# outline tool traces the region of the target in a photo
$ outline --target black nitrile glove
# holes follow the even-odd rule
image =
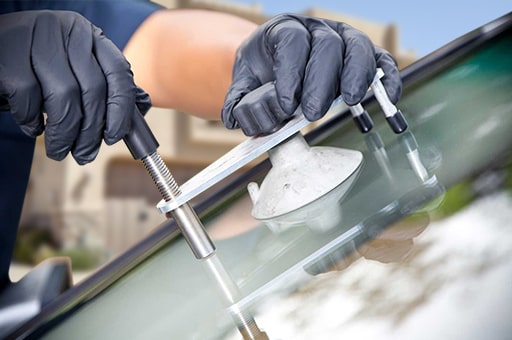
[[[45,143],[48,157],[57,160],[63,159],[70,151],[78,164],[85,164],[94,160],[98,152],[103,138],[108,145],[118,142],[129,132],[136,103],[140,111],[145,112],[150,108],[149,96],[135,85],[129,63],[111,41],[107,39],[99,29],[77,13],[62,11],[26,11],[0,15],[0,102],[0,109],[10,111],[24,133],[34,137],[45,131]],[[47,115],[46,122],[43,112]]]
[[[375,46],[365,34],[346,24],[322,19],[287,14],[278,16],[259,27],[253,35],[239,48],[236,58],[231,86],[227,94],[222,112],[222,120],[227,128],[241,128],[245,134],[251,136],[272,131],[291,116],[300,104],[305,117],[311,121],[317,120],[324,116],[335,99],[341,94],[347,105],[354,105],[360,102],[366,94],[378,67],[383,69],[385,76],[381,79],[392,102],[396,104],[401,94],[401,81],[395,60],[387,51]],[[274,83],[275,87],[266,83]]]

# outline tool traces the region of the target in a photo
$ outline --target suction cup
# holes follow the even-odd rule
[[[288,225],[305,222],[304,219],[319,217],[328,215],[326,202],[319,199],[332,191],[333,195],[329,195],[329,201],[337,203],[346,193],[357,176],[353,176],[359,169],[363,159],[362,153],[358,151],[332,147],[310,147],[301,134],[297,133],[279,145],[269,150],[268,152],[272,167],[259,187],[255,182],[248,184],[248,190],[253,203],[252,216],[258,220],[283,223]],[[316,201],[320,203],[312,205],[317,209],[300,209]],[[332,219],[332,215],[327,219]]]

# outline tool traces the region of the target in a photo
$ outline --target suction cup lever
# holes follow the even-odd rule
[[[181,190],[159,154],[157,153],[158,143],[142,115],[136,110],[132,124],[132,129],[124,140],[134,159],[141,160],[149,173],[163,198],[167,203],[181,194]],[[170,217],[169,214],[173,217],[190,247],[194,254],[199,260],[207,257],[214,253],[215,247],[197,215],[187,201],[185,203],[168,212],[165,216]]]

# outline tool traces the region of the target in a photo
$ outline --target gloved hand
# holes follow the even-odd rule
[[[77,13],[62,11],[27,11],[0,15],[0,104],[0,109],[10,111],[24,133],[36,137],[44,131],[47,155],[54,160],[62,160],[70,151],[78,164],[85,164],[94,160],[99,150],[103,138],[108,145],[118,142],[129,132],[133,115],[137,106],[141,112],[146,112],[150,106],[149,96],[135,85],[129,63],[111,41],[107,39],[99,29]],[[42,112],[47,114],[46,122]]]
[[[270,132],[291,116],[300,104],[305,117],[311,121],[317,120],[325,115],[335,98],[341,94],[347,105],[355,105],[363,99],[374,77],[377,67],[383,68],[385,75],[381,80],[392,102],[396,104],[401,94],[401,81],[395,60],[387,51],[374,45],[365,34],[346,24],[322,19],[287,14],[275,17],[258,28],[254,33],[238,50],[233,71],[233,81],[227,94],[222,112],[222,121],[228,129],[241,128],[245,134],[250,136]]]

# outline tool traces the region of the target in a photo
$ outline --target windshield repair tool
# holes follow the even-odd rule
[[[277,131],[269,135],[254,137],[243,142],[193,177],[180,188],[157,151],[159,145],[142,115],[138,111],[135,116],[132,130],[124,140],[134,159],[141,160],[152,178],[163,198],[156,206],[161,212],[174,219],[192,251],[197,259],[203,259],[206,267],[218,286],[244,339],[267,339],[265,332],[260,331],[251,315],[247,312],[238,308],[239,293],[235,283],[215,254],[215,247],[199,218],[188,202],[195,197],[264,153],[269,152],[275,175],[274,184],[268,185],[269,190],[264,190],[265,182],[259,188],[253,184],[249,184],[250,195],[254,202],[253,217],[272,218],[298,209],[314,201],[343,184],[347,183],[345,191],[349,188],[363,160],[362,153],[356,150],[351,150],[327,147],[316,147],[310,148],[299,130],[309,124],[299,107],[290,121]],[[390,101],[380,80],[384,73],[378,70],[371,87],[394,132],[399,133],[405,130],[407,125],[401,113]],[[368,132],[374,126],[367,112],[359,104],[351,108],[354,119],[362,132]],[[330,108],[329,113],[339,113],[342,109],[341,100],[336,100]],[[261,217],[257,207],[259,201],[262,205]],[[284,171],[276,170],[276,165],[281,166]],[[279,207],[280,200],[286,205]],[[291,189],[294,197],[290,198]]]
[[[269,184],[269,190],[263,190],[265,183],[260,188],[251,183],[249,188],[255,207],[253,214],[255,218],[265,219],[288,213],[314,201],[350,178],[358,169],[362,161],[362,155],[359,151],[342,149],[334,150],[330,148],[310,148],[300,133],[301,129],[310,123],[304,116],[299,107],[291,120],[281,129],[269,135],[250,138],[237,146],[188,181],[180,188],[157,151],[159,145],[141,114],[137,112],[134,119],[133,128],[124,140],[133,157],[143,162],[163,198],[156,207],[168,217],[173,217],[196,258],[203,259],[214,253],[215,247],[197,215],[188,202],[195,197],[264,153],[268,151],[274,167],[281,163],[287,168],[292,155],[301,155],[299,165],[309,170],[305,172],[297,171],[298,162],[294,163],[295,170],[282,172],[274,171],[277,180],[286,184],[278,186]],[[386,117],[389,124],[395,133],[401,133],[408,127],[402,114],[390,101],[380,80],[385,75],[381,69],[377,69],[371,88]],[[350,108],[357,126],[365,133],[371,130],[373,123],[360,103]],[[329,111],[341,111],[341,100],[335,100]],[[262,202],[282,202],[287,204],[278,209]],[[295,191],[294,198],[287,202],[287,192]],[[284,198],[277,201],[275,195]],[[311,175],[316,171],[318,176]],[[298,186],[292,183],[304,184]],[[264,204],[264,208],[257,207]]]
[[[248,187],[253,203],[253,217],[262,220],[268,220],[296,210],[316,200],[348,180],[359,168],[362,162],[362,155],[359,151],[336,148],[320,147],[310,148],[299,131],[310,123],[304,116],[299,106],[291,120],[280,129],[272,134],[250,138],[237,146],[183,184],[180,196],[176,195],[170,200],[161,200],[156,207],[163,213],[168,213],[173,211],[264,153],[268,152],[273,167],[269,172],[268,184],[264,180],[260,187],[254,183],[250,183]],[[383,111],[390,127],[396,134],[406,130],[407,123],[401,112],[391,102],[380,79],[384,76],[384,72],[379,68],[370,87]],[[362,132],[369,132],[374,124],[361,103],[349,107],[356,124]],[[337,113],[346,107],[340,100],[335,100],[328,113]],[[318,176],[311,175],[317,172]]]
[[[246,140],[238,145],[187,181],[181,187],[181,194],[169,201],[165,200],[160,201],[157,206],[161,213],[167,213],[189,201],[263,154],[286,140],[311,123],[304,117],[300,106],[290,120],[282,128],[271,134],[253,137]],[[385,114],[387,120],[395,133],[402,133],[407,127],[407,123],[401,112],[392,104],[386,93],[380,80],[385,75],[379,67],[370,88],[380,94],[376,97]],[[348,107],[350,108],[356,124],[363,133],[372,130],[373,123],[361,104],[350,106],[346,105],[339,97],[333,104],[326,115],[336,115]]]
[[[303,156],[299,162],[304,166],[316,163],[316,169],[322,173],[318,176],[311,176],[311,171],[304,174],[307,178],[305,183],[315,178],[327,178],[328,187],[334,188],[349,178],[358,168],[362,160],[362,155],[359,151],[340,149],[334,150],[323,148],[310,148],[299,131],[310,123],[303,115],[299,107],[291,120],[281,129],[269,135],[250,138],[233,149],[189,180],[180,188],[157,151],[159,145],[140,112],[135,115],[132,130],[124,140],[134,159],[141,160],[151,176],[163,198],[156,207],[168,216],[174,218],[195,256],[199,259],[206,258],[214,252],[215,247],[201,222],[188,202],[195,197],[264,153],[268,151],[274,167],[280,163],[286,164],[290,154]],[[407,128],[407,124],[401,112],[390,101],[380,80],[385,75],[381,69],[377,69],[371,88],[384,113],[389,124],[395,133],[401,133]],[[312,190],[313,186],[295,187],[291,188],[299,191],[301,199],[292,201],[288,207],[281,209],[278,213],[285,213],[296,209],[317,199],[331,189],[318,186]],[[349,107],[356,123],[362,132],[369,132],[373,126],[371,119],[360,103]],[[262,196],[258,189],[252,185],[252,196],[261,202],[272,197]],[[336,100],[329,111],[341,111],[342,107],[340,100]],[[338,161],[343,162],[327,170],[323,165]],[[287,175],[292,182],[297,180],[292,173]],[[261,216],[275,216],[276,212],[266,213]],[[277,175],[278,181],[285,174]],[[287,149],[293,150],[285,152],[277,151]],[[307,170],[314,171],[314,167]],[[333,178],[326,176],[332,174]],[[272,191],[277,187],[272,186]]]
[[[281,225],[294,225],[297,218],[284,218],[284,216],[296,211],[310,204],[324,196],[336,188],[340,199],[348,192],[354,180],[363,161],[363,155],[359,151],[327,146],[310,147],[299,131],[291,138],[269,150],[268,152],[272,167],[259,187],[255,182],[249,183],[248,189],[253,205],[252,215],[255,219],[276,224],[278,220]],[[385,75],[381,69],[377,69],[371,88],[381,107],[392,130],[396,133],[401,133],[406,129],[407,125],[402,113],[391,103],[380,80]],[[369,115],[360,103],[349,107],[355,123],[363,133],[369,132],[373,127],[373,123]]]

